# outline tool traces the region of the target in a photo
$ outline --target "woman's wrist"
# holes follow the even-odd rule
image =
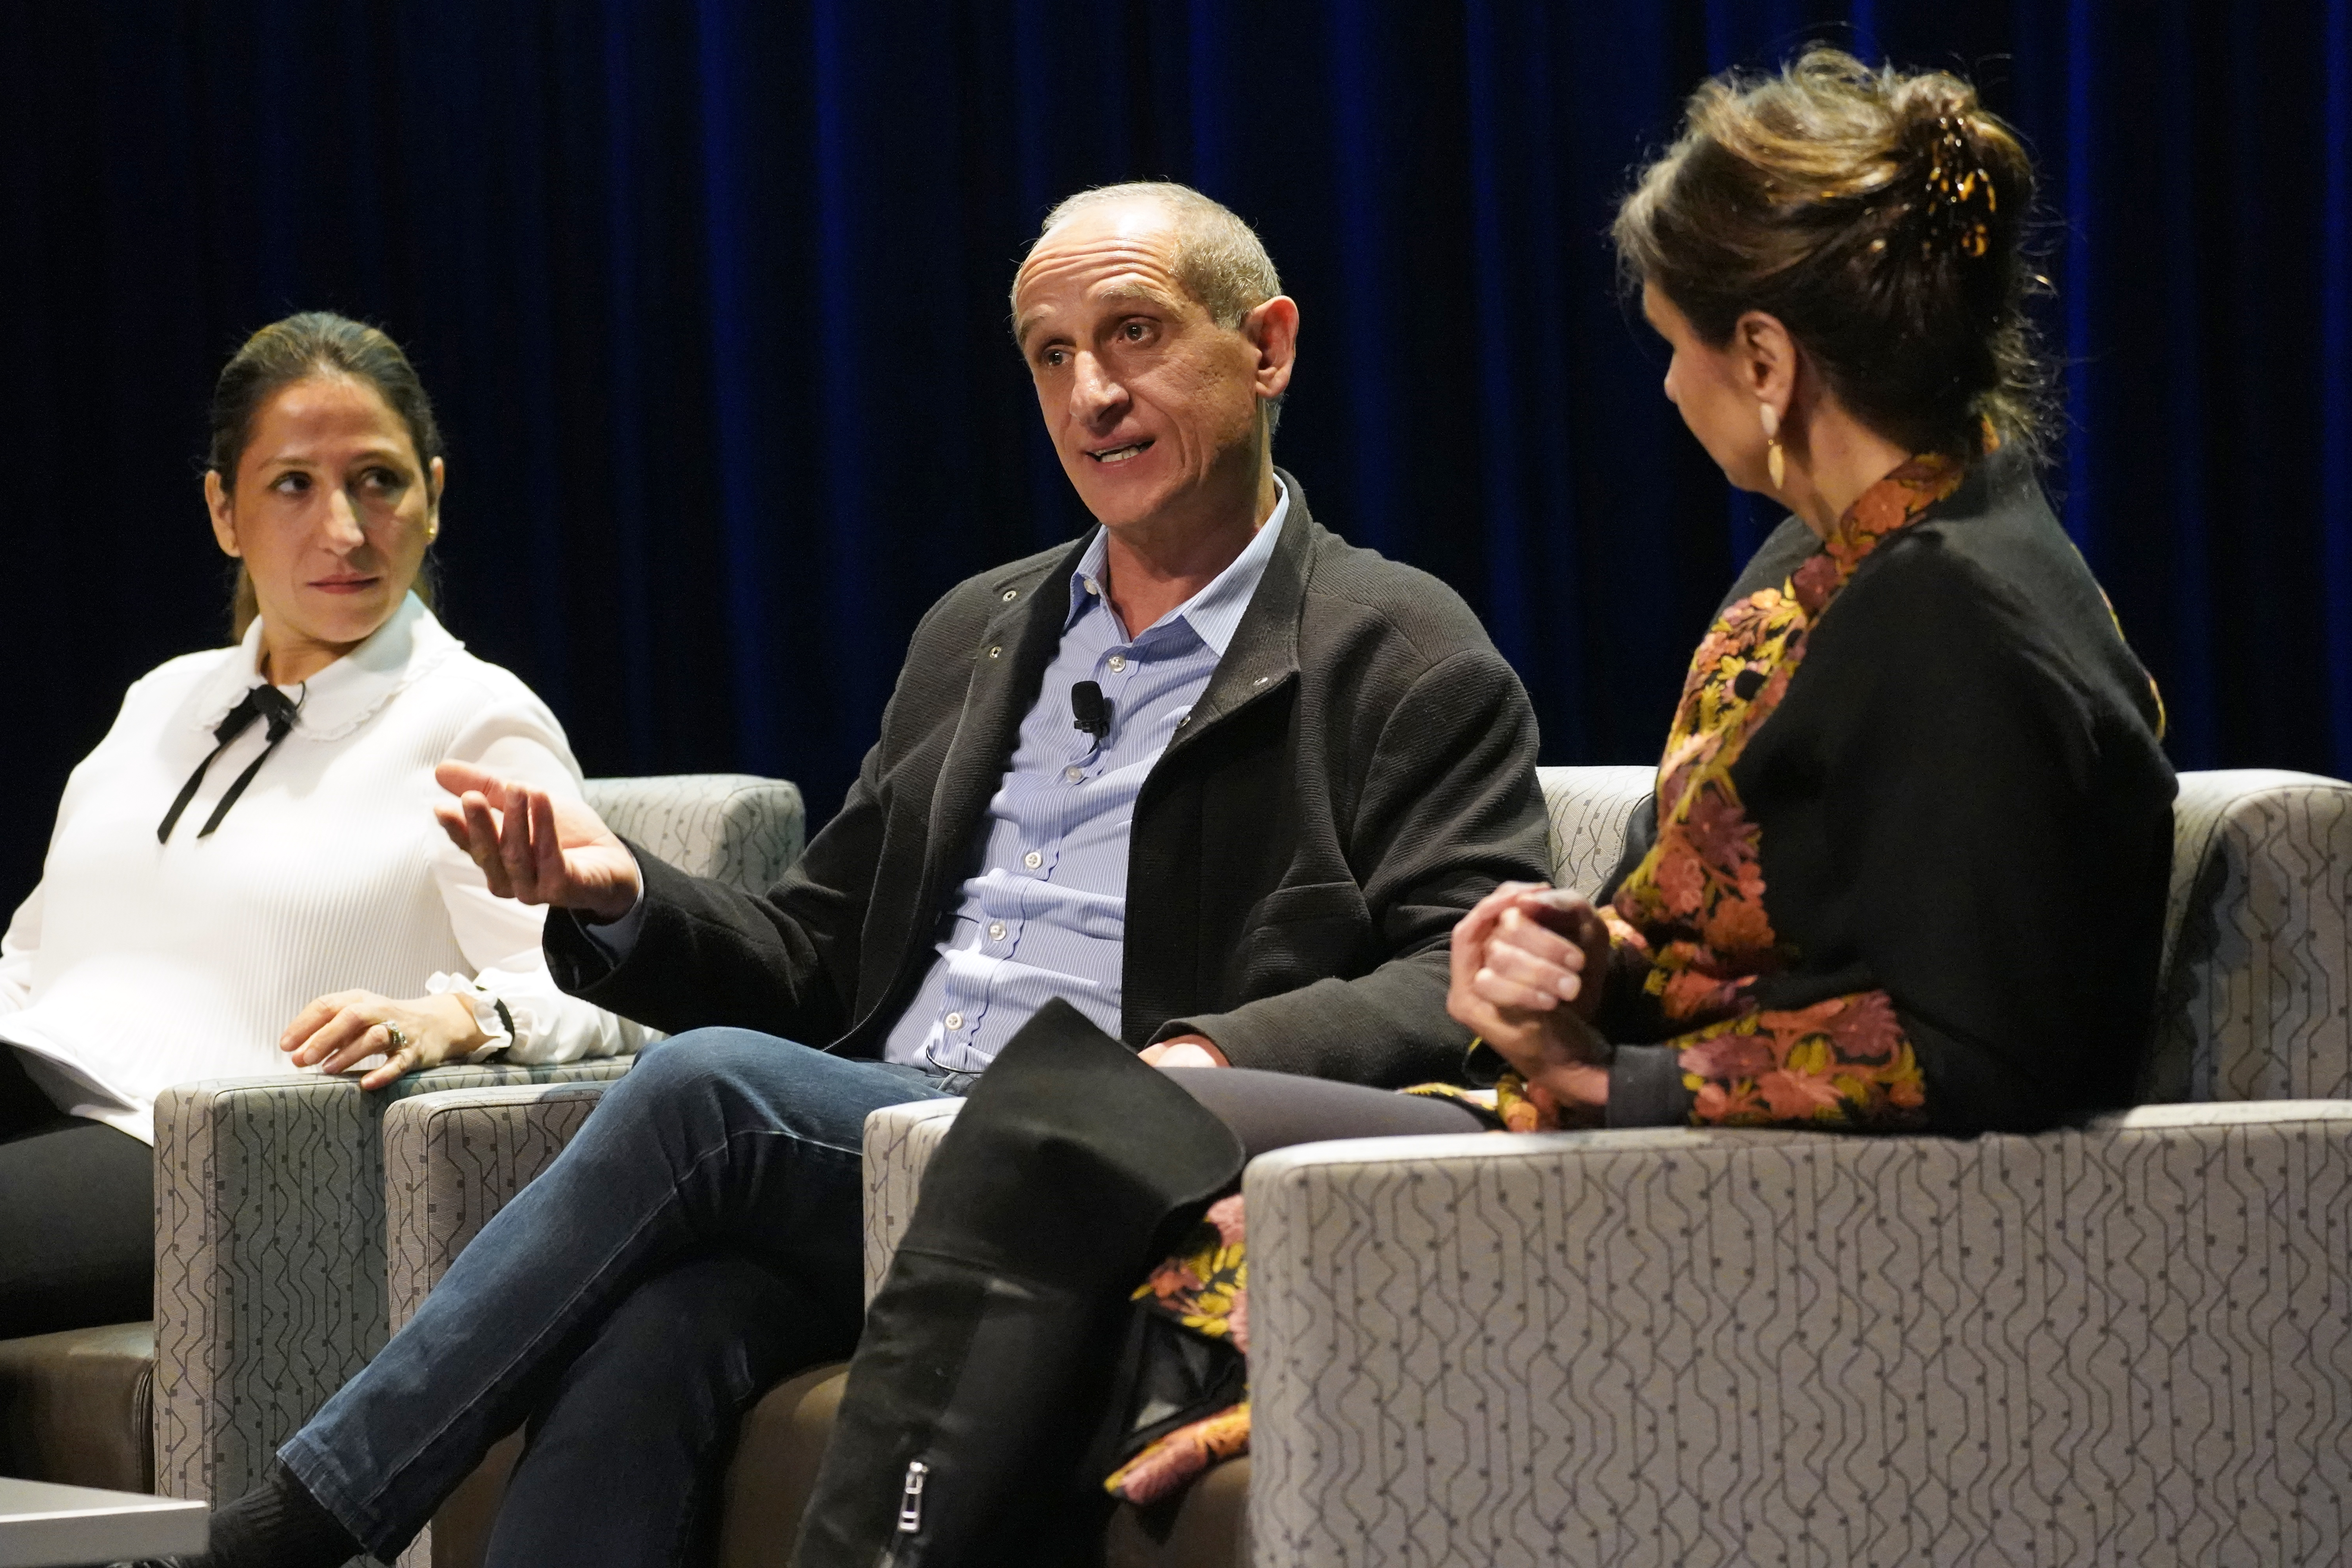
[[[1563,1107],[1594,1114],[1605,1112],[1609,1097],[1610,1070],[1606,1066],[1587,1062],[1549,1064],[1535,1079]]]
[[[418,1005],[443,1023],[447,1046],[442,1059],[469,1055],[491,1044],[495,1037],[483,1028],[471,997],[455,991],[422,999]]]

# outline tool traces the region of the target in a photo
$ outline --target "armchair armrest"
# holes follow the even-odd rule
[[[414,1097],[390,1109],[383,1121],[389,1325],[394,1332],[407,1322],[461,1250],[500,1209],[553,1162],[587,1120],[609,1086],[605,1082],[552,1082],[448,1090]]]
[[[870,1113],[865,1123],[862,1163],[865,1180],[864,1223],[865,1295],[869,1304],[885,1279],[892,1255],[912,1215],[923,1171],[962,1103],[960,1098],[918,1101],[886,1107]]]
[[[435,1068],[378,1092],[362,1092],[355,1079],[301,1074],[190,1082],[164,1091],[156,1108],[156,1489],[161,1495],[223,1499],[248,1489],[276,1447],[379,1348],[388,1335],[383,1161],[378,1125],[390,1107],[439,1089],[504,1084],[593,1082],[619,1076],[630,1060],[607,1058],[551,1066],[479,1065]]]
[[[2137,1096],[2143,1100],[2342,1098],[2352,1095],[2352,783],[2273,769],[2182,773],[2175,809],[2175,848],[2157,1029]]]
[[[1251,1530],[1261,1564],[1548,1562],[1565,1542],[1591,1561],[2326,1561],[2352,1521],[2352,1103],[2154,1107],[2084,1130],[1962,1141],[1695,1131],[1391,1140],[1306,1146],[1261,1157],[1248,1171],[1254,1449]]]

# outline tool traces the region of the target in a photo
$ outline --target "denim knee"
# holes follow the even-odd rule
[[[678,1096],[740,1084],[747,1074],[775,1071],[780,1052],[801,1052],[805,1048],[781,1038],[749,1030],[724,1026],[696,1029],[651,1044],[638,1052],[635,1065],[606,1094],[608,1101],[624,1096],[623,1103],[650,1100],[667,1102]]]

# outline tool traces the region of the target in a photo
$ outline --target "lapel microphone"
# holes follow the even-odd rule
[[[1111,706],[1097,681],[1086,680],[1076,683],[1071,689],[1071,704],[1074,716],[1074,728],[1091,735],[1098,744],[1107,739],[1111,726]]]

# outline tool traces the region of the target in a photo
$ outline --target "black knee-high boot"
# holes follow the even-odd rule
[[[1017,1561],[1027,1568],[1080,1559],[1096,1544],[1108,1507],[1097,1478],[1077,1473],[1097,1427],[1127,1322],[1128,1292],[1242,1168],[1243,1149],[1220,1120],[1065,1003],[1052,1003],[1018,1033],[985,1072],[925,1171],[919,1203],[867,1322],[793,1554],[799,1568],[962,1568]]]

